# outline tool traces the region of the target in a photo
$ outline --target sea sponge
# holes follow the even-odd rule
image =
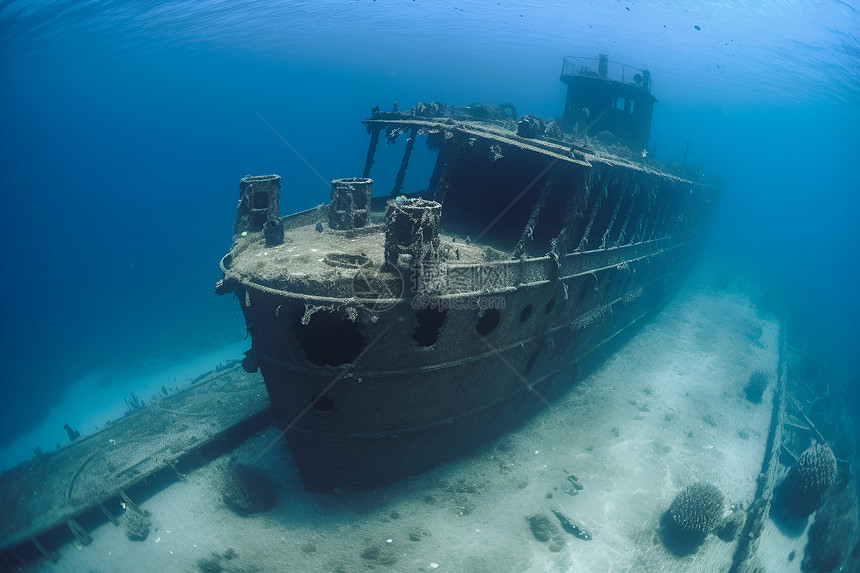
[[[806,517],[821,506],[828,490],[835,480],[837,471],[836,459],[831,449],[825,444],[814,444],[804,451],[790,471],[780,488],[779,498],[782,506],[789,515],[798,518]]]
[[[137,507],[132,505],[128,505],[121,519],[124,526],[127,537],[131,540],[136,541],[142,541],[146,539],[150,531],[151,523],[148,511],[142,511]]]
[[[548,544],[549,551],[558,552],[564,549],[565,545],[565,541],[561,534],[561,531],[550,516],[543,514],[536,514],[526,517],[532,533],[537,540]]]
[[[712,484],[703,482],[690,485],[679,493],[673,500],[669,511],[674,522],[684,532],[699,534],[706,534],[714,528],[722,517],[724,506],[724,497],[720,490]]]
[[[397,562],[397,555],[390,545],[386,542],[381,542],[368,546],[361,554],[365,567],[374,568],[374,564],[391,565]]]
[[[222,554],[212,553],[211,557],[199,559],[197,563],[198,568],[201,573],[229,573],[235,571],[244,571],[244,569],[238,569],[230,567],[223,561],[231,561],[239,555],[233,548],[229,548]]]
[[[223,500],[231,509],[241,514],[250,514],[265,511],[274,506],[277,499],[277,495],[267,475],[258,468],[239,463],[229,464],[225,472],[222,493]]]
[[[762,400],[763,394],[768,384],[769,378],[765,372],[761,370],[756,370],[751,374],[748,382],[744,389],[747,400],[754,403],[760,403]]]

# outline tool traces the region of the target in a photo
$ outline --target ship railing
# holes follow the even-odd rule
[[[610,80],[636,84],[650,92],[650,74],[648,70],[613,61],[604,56],[596,58],[573,56],[563,57],[562,77],[571,76],[601,77]]]

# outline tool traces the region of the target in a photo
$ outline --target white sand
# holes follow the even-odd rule
[[[610,571],[725,571],[736,546],[710,535],[695,553],[680,557],[669,554],[657,534],[659,521],[675,494],[694,481],[711,481],[724,492],[727,504],[750,504],[763,458],[770,415],[773,383],[761,404],[749,404],[741,392],[753,369],[765,369],[775,381],[778,325],[757,311],[743,292],[713,290],[710,273],[694,274],[677,298],[601,368],[523,428],[468,458],[373,492],[331,495],[305,493],[286,445],[273,427],[251,439],[231,455],[226,455],[142,503],[152,516],[153,528],[145,542],[129,542],[122,529],[108,524],[92,532],[94,543],[82,549],[71,544],[61,550],[58,564],[39,564],[34,571],[200,571],[199,560],[232,548],[239,556],[220,560],[224,571],[356,572],[371,569],[385,571],[513,572]],[[238,517],[220,501],[220,474],[231,456],[269,471],[280,497],[276,508],[254,517]],[[532,535],[525,516],[559,509],[594,535],[587,542],[562,532],[565,546],[555,553]],[[576,496],[568,495],[568,474],[575,474],[583,488]],[[257,456],[274,439],[278,443],[258,460]]]

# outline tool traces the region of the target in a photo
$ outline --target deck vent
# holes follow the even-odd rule
[[[369,178],[346,178],[333,180],[331,184],[331,203],[329,209],[329,226],[333,229],[346,230],[364,227],[368,223],[370,212],[373,180]]]
[[[277,246],[283,244],[284,240],[284,231],[283,222],[278,219],[268,219],[263,227],[265,243],[267,247]]]
[[[244,232],[261,232],[267,220],[273,219],[277,220],[279,212],[280,179],[279,175],[271,175],[255,176],[247,175],[240,180],[240,197],[233,231],[236,236]]]
[[[364,253],[355,254],[339,253],[330,253],[324,257],[323,262],[328,265],[333,267],[353,269],[358,269],[366,265],[371,262],[368,256]]]

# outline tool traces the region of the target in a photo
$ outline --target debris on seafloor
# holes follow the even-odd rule
[[[225,470],[221,492],[224,503],[234,511],[240,514],[247,515],[266,511],[275,505],[277,501],[277,494],[267,474],[259,468],[240,463],[231,463]]]
[[[533,535],[537,540],[546,544],[551,552],[560,552],[565,546],[565,541],[557,527],[547,515],[541,513],[525,517]]]
[[[582,540],[590,540],[594,537],[590,533],[581,526],[571,520],[563,513],[557,510],[553,509],[552,512],[558,519],[561,523],[563,530],[568,533]]]
[[[72,429],[67,422],[63,427],[67,434],[70,441],[73,441],[80,437],[80,432]]]
[[[124,526],[127,537],[133,541],[144,541],[148,536],[152,523],[148,511],[142,510],[136,506],[126,504],[126,510],[121,519],[121,521]]]

